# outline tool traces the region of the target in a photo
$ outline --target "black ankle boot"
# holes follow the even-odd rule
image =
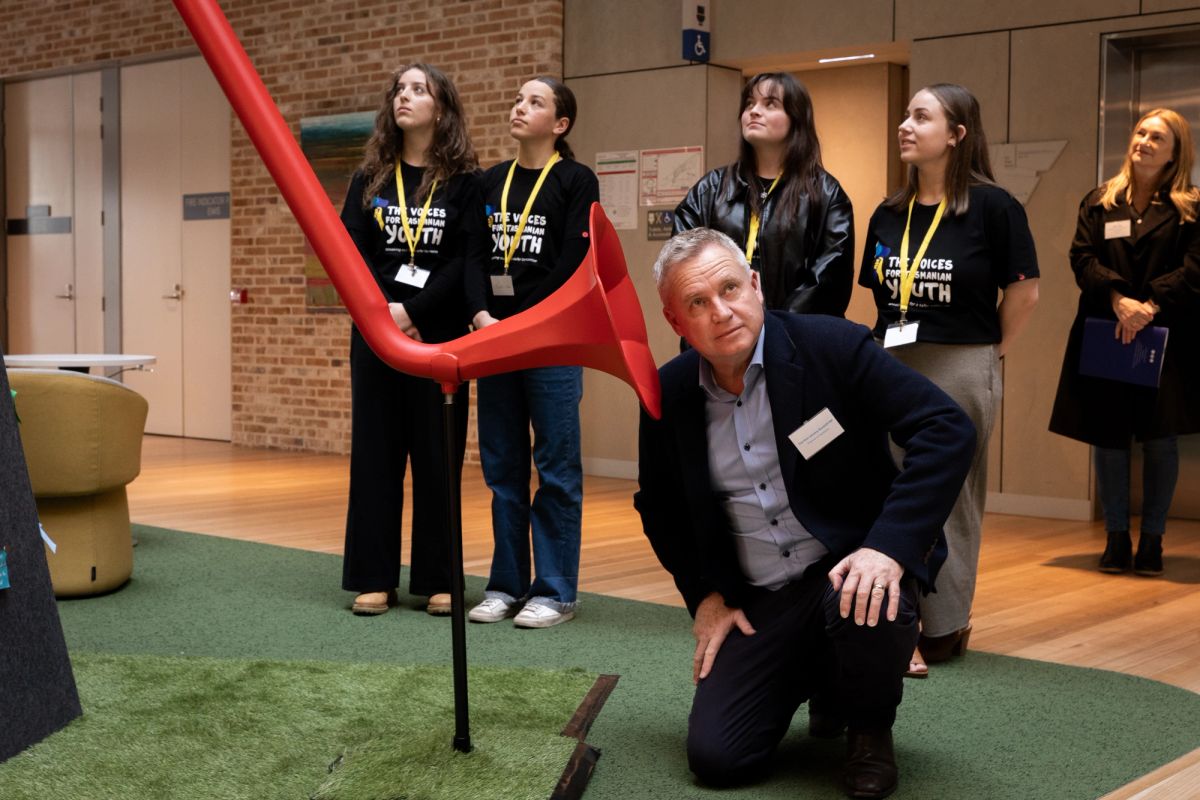
[[[1136,574],[1144,576],[1159,576],[1163,574],[1162,548],[1162,535],[1156,535],[1141,533],[1139,540],[1138,548],[1133,567]]]
[[[1132,559],[1132,542],[1128,530],[1119,532],[1108,532],[1106,548],[1099,561],[1099,570],[1104,573],[1115,574],[1123,572],[1130,568]]]

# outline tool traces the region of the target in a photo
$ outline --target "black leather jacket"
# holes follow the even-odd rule
[[[855,265],[853,219],[850,199],[833,176],[821,169],[818,180],[822,190],[817,198],[804,197],[795,219],[781,220],[773,215],[779,196],[774,192],[765,205],[757,246],[761,258],[763,290],[767,308],[797,312],[844,316],[851,294]],[[745,245],[749,224],[749,208],[746,201],[747,186],[740,176],[735,176],[731,193],[722,193],[721,185],[727,166],[711,171],[698,181],[675,211],[674,233],[699,227],[707,227],[728,234],[740,247]]]

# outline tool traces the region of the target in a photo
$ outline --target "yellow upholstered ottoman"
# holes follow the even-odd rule
[[[132,572],[132,538],[125,486],[140,473],[141,442],[148,406],[143,396],[115,380],[69,371],[9,369],[9,382],[16,391],[15,404],[21,421],[19,428],[40,520],[57,547],[57,553],[46,552],[55,596],[89,595],[117,588],[128,580]]]

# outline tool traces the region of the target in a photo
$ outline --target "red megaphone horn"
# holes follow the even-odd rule
[[[657,419],[660,412],[660,388],[656,369],[647,342],[644,321],[616,233],[597,203],[590,210],[590,250],[570,280],[535,307],[454,341],[441,344],[417,343],[402,333],[392,319],[386,301],[333,208],[259,76],[215,0],[173,0],[176,7],[358,327],[374,352],[393,368],[411,375],[435,379],[449,389],[466,380],[524,368],[572,364],[595,368],[621,378],[633,388],[646,411]]]

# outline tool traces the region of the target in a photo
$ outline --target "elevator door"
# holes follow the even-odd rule
[[[230,222],[229,217],[231,109],[202,59],[190,58],[121,68],[122,330],[125,351],[150,353],[158,357],[153,373],[126,373],[126,382],[149,399],[148,432],[202,438],[231,439],[230,300]],[[207,218],[185,212],[185,198],[225,198],[224,211]]]
[[[1200,83],[1195,79],[1200,73],[1200,26],[1112,35],[1105,39],[1104,88],[1099,169],[1102,181],[1121,169],[1133,124],[1146,112],[1161,107],[1173,109],[1186,118],[1192,128],[1194,147],[1200,145]],[[1170,516],[1200,519],[1200,434],[1179,438],[1180,473]],[[1140,480],[1133,480],[1131,496],[1135,509],[1140,508],[1142,489]],[[1191,181],[1200,186],[1200,152],[1196,152]],[[1134,447],[1134,476],[1141,475],[1140,448]],[[1168,341],[1167,359],[1171,357]]]

